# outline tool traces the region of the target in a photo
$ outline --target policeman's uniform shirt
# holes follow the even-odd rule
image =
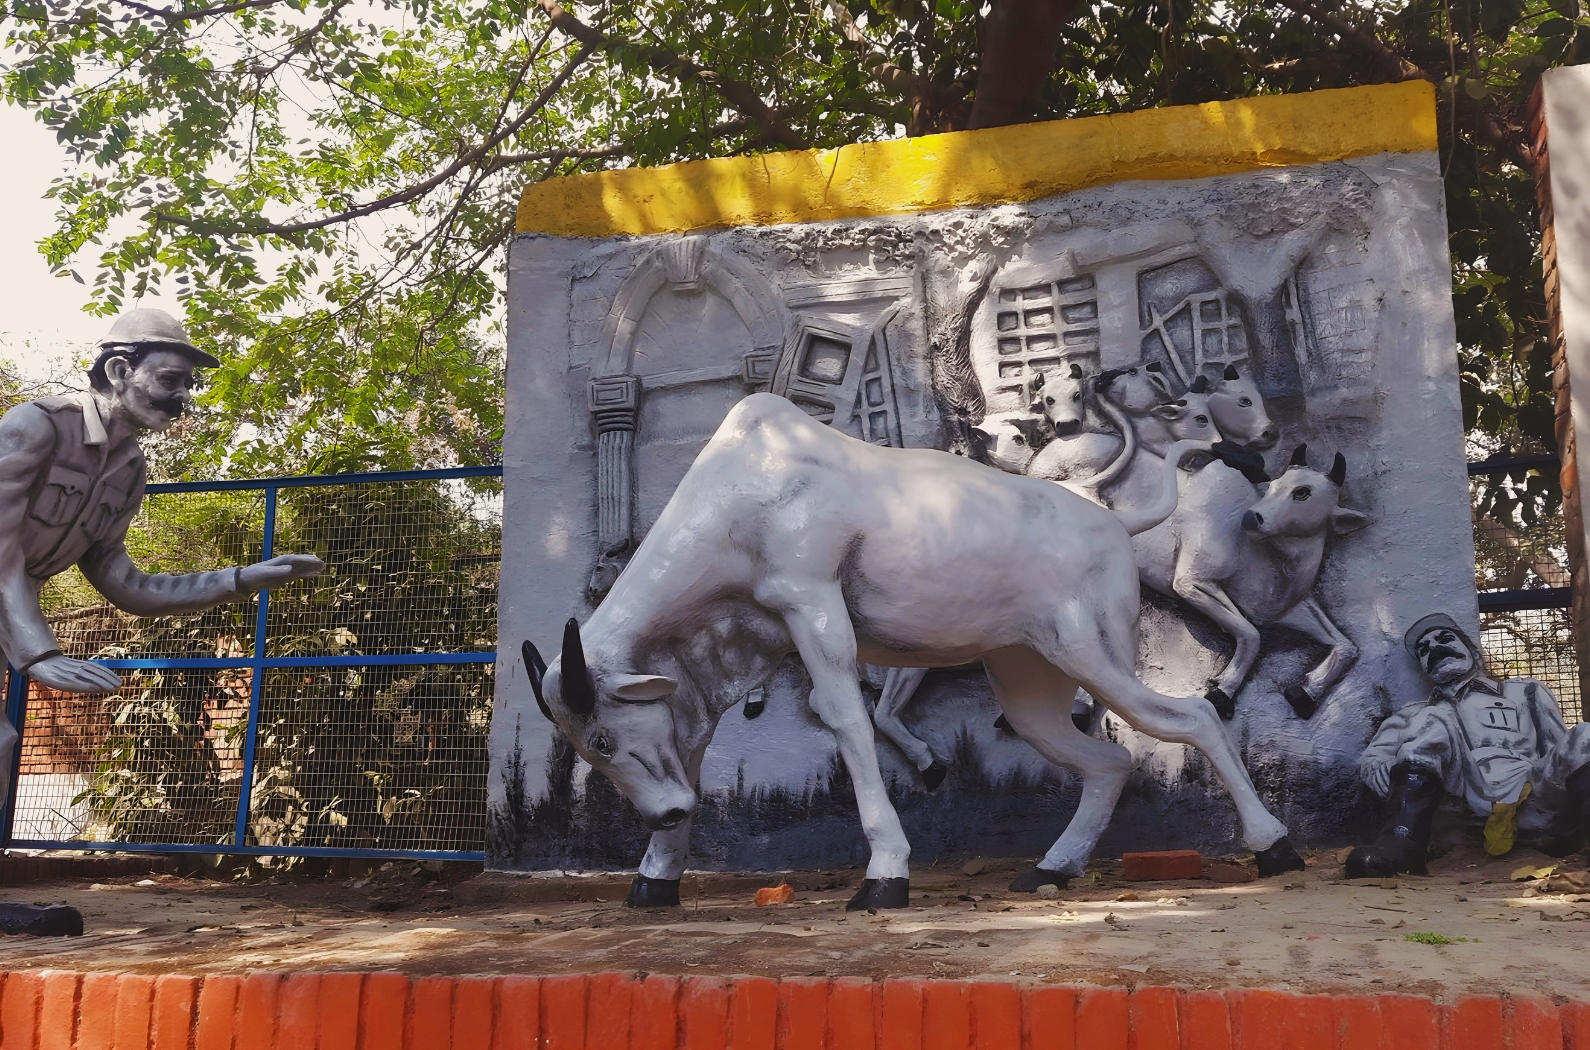
[[[14,406],[0,421],[0,648],[13,665],[24,668],[59,649],[39,605],[38,594],[45,580],[77,563],[90,583],[117,607],[137,615],[160,615],[196,611],[243,596],[236,569],[179,575],[146,574],[137,569],[125,550],[125,533],[140,507],[146,484],[146,461],[133,435],[112,445],[91,392],[70,396],[49,397]]]

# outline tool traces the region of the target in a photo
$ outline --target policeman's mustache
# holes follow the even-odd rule
[[[185,402],[179,398],[173,397],[164,399],[152,399],[150,403],[153,408],[176,419],[185,412]]]
[[[1426,654],[1424,663],[1426,668],[1433,668],[1442,660],[1449,657],[1461,659],[1468,655],[1465,650],[1444,646],[1434,646]]]

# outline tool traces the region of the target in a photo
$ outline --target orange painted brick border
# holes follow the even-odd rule
[[[208,978],[32,971],[0,974],[0,1050],[1468,1050],[1590,1050],[1590,1004],[1556,1005],[1540,996],[1464,997],[1446,1005],[1408,996],[1300,996],[1267,990],[1185,990],[1170,988],[1024,987],[1002,982],[796,978],[791,979],[593,975],[410,978],[396,973],[215,976]]]

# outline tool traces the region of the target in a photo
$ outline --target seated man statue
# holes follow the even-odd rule
[[[1590,723],[1567,728],[1555,696],[1541,683],[1523,676],[1499,681],[1487,675],[1478,646],[1450,617],[1436,612],[1417,621],[1405,635],[1405,647],[1435,686],[1429,700],[1404,707],[1385,721],[1357,764],[1363,780],[1389,803],[1390,814],[1376,843],[1352,850],[1346,864],[1348,877],[1380,877],[1401,873],[1424,874],[1434,812],[1448,794],[1462,797],[1476,816],[1487,819],[1487,850],[1497,856],[1511,848],[1515,832],[1534,847],[1559,856],[1572,851],[1580,840],[1584,820],[1590,813]]]
[[[196,612],[322,571],[324,564],[314,555],[286,555],[244,567],[180,575],[146,574],[134,566],[123,541],[145,493],[145,461],[137,440],[140,430],[165,431],[182,415],[192,398],[196,366],[215,367],[220,361],[194,346],[177,320],[157,309],[134,309],[116,320],[89,372],[90,389],[77,395],[47,397],[15,406],[0,419],[0,649],[13,667],[48,687],[68,692],[105,694],[120,687],[120,677],[105,667],[63,655],[41,609],[38,592],[49,578],[75,564],[94,587],[119,608],[143,616]],[[0,804],[9,796],[18,733],[0,707]],[[15,933],[5,915],[0,913],[0,929]]]

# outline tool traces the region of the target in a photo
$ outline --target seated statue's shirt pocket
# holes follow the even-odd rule
[[[52,467],[36,499],[30,516],[49,526],[59,526],[71,524],[81,513],[93,485],[93,479],[87,474],[62,466],[57,465]]]

